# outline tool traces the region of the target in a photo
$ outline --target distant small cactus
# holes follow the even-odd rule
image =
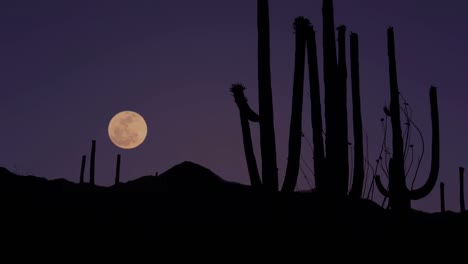
[[[445,186],[443,182],[441,182],[440,185],[440,197],[441,209],[441,213],[445,213],[446,209],[445,208]]]
[[[459,175],[460,195],[460,211],[463,212],[466,210],[465,206],[464,189],[464,169],[463,167],[459,167]]]
[[[95,185],[95,160],[96,144],[96,140],[92,140],[91,156],[90,165],[90,182],[88,182],[92,185]]]
[[[84,155],[82,156],[81,167],[80,174],[79,183],[82,184],[84,183],[84,175],[85,169],[86,159],[86,155]]]
[[[120,169],[121,159],[121,155],[119,154],[118,153],[117,158],[116,170],[115,181],[115,185],[118,185],[120,182]]]

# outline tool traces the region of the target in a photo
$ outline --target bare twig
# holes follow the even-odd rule
[[[405,175],[409,175],[411,169],[413,164],[414,158],[414,154],[413,145],[410,145],[411,157],[411,161],[409,165],[405,174]]]
[[[308,185],[311,190],[314,189],[309,180],[303,169],[301,165],[299,165],[299,167]]]
[[[313,175],[315,175],[315,171],[311,168],[305,160],[301,154],[300,156],[302,161],[307,168],[312,174]]]

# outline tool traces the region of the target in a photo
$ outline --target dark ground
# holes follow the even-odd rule
[[[194,243],[205,241],[220,244],[240,240],[244,243],[268,243],[287,244],[309,241],[313,243],[329,241],[336,247],[353,245],[372,246],[395,243],[403,246],[430,243],[435,246],[449,242],[462,241],[468,234],[468,214],[444,213],[429,214],[415,211],[405,220],[399,219],[373,202],[364,200],[347,203],[346,207],[338,212],[321,213],[320,202],[314,193],[278,194],[269,196],[256,194],[247,186],[226,182],[208,170],[190,162],[185,162],[158,176],[148,176],[109,188],[81,185],[62,180],[48,180],[30,176],[17,176],[4,169],[0,169],[1,223],[4,228],[1,235],[3,241],[34,244],[49,240],[61,243],[81,241],[131,243],[142,240],[146,243],[166,241],[182,241]]]

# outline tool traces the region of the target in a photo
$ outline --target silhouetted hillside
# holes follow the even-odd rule
[[[467,216],[453,213],[439,214],[429,214],[421,212],[414,212],[405,220],[398,219],[372,201],[362,200],[347,203],[345,208],[339,211],[323,210],[315,193],[309,192],[286,194],[277,193],[273,195],[255,192],[248,186],[227,182],[209,170],[193,163],[184,162],[157,176],[147,176],[111,187],[92,187],[86,184],[77,184],[64,180],[51,180],[30,176],[18,176],[5,169],[0,170],[0,191],[2,202],[2,212],[1,225],[8,227],[3,237],[12,239],[27,238],[33,240],[46,236],[61,241],[81,239],[124,241],[131,239],[148,239],[155,241],[169,238],[192,239],[201,237],[215,241],[229,241],[239,238],[254,241],[282,241],[288,239],[295,240],[304,237],[312,237],[317,241],[322,238],[371,243],[378,241],[388,241],[392,238],[404,238],[405,243],[448,237],[454,234],[461,236],[467,235]]]
[[[0,168],[0,192],[88,192],[92,191],[107,192],[173,192],[177,193],[182,192],[227,192],[234,191],[247,192],[251,191],[251,187],[232,182],[227,182],[210,170],[192,162],[186,161],[171,168],[162,174],[155,176],[144,176],[128,182],[109,187],[91,186],[87,183],[83,184],[74,183],[64,179],[48,180],[45,178],[29,175],[25,176],[16,175],[5,168]]]
[[[11,172],[5,168],[0,168],[0,192],[4,193],[15,192],[39,192],[51,193],[49,192],[76,191],[89,190],[90,186],[86,185],[80,186],[64,179],[48,180],[44,178],[28,175],[30,176],[20,176],[15,174]]]
[[[145,176],[129,182],[120,184],[111,188],[115,191],[130,192],[217,192],[236,191],[247,192],[251,190],[248,186],[225,181],[220,177],[209,170],[197,164],[187,161],[171,168],[159,176]]]

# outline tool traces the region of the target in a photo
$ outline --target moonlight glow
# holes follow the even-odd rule
[[[143,117],[136,112],[128,111],[124,111],[115,115],[111,120],[108,127],[108,133],[111,140],[116,146],[125,149],[132,149],[137,147],[143,143],[146,137],[147,133],[147,126],[145,121]]]

